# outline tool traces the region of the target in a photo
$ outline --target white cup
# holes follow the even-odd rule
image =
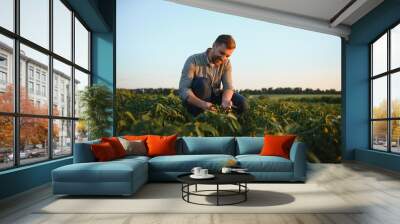
[[[233,170],[231,168],[227,167],[222,167],[222,168],[221,172],[224,173],[229,173]]]
[[[201,169],[200,172],[200,176],[207,176],[208,174],[208,169]]]
[[[200,171],[202,170],[202,167],[196,167],[192,168],[191,172],[195,175],[199,176],[200,175],[201,175]]]

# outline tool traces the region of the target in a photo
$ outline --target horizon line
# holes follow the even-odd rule
[[[338,90],[334,88],[327,89],[323,89],[317,88],[316,89],[312,88],[292,87],[262,87],[264,88],[251,89],[247,88],[243,89],[234,89],[238,91],[253,90],[261,90],[265,89],[266,90],[270,89],[274,90],[279,89],[301,89],[303,92],[303,90],[324,91],[330,91],[335,90],[333,91],[341,92],[341,90]],[[131,88],[117,87],[116,89],[134,90],[153,89],[169,89],[178,90],[178,88],[164,87],[155,87],[135,88]]]

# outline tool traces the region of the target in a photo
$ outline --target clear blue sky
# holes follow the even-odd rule
[[[221,13],[214,12],[160,0],[135,1],[129,0],[117,0],[117,88],[145,88],[172,87],[177,88],[183,64],[188,56],[204,51],[211,46],[216,37],[220,34],[231,34],[236,40],[237,48],[230,59],[233,67],[233,81],[236,89],[255,89],[273,87],[295,87],[328,89],[332,88],[340,90],[341,45],[339,37],[274,24]]]

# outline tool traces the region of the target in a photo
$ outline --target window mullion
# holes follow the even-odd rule
[[[373,116],[373,96],[373,78],[372,80],[373,72],[373,48],[371,44],[369,48],[370,50],[369,60],[370,64],[369,69],[370,69],[369,74],[369,84],[370,88],[369,95],[369,104],[370,102],[369,109],[369,116],[370,120],[369,124],[370,138],[369,145],[370,143],[370,149],[373,149],[373,140],[374,142],[373,135],[373,120],[372,122]]]
[[[50,116],[49,120],[48,121],[48,145],[49,159],[53,159],[53,136],[52,138],[53,132],[53,118],[52,120],[53,112],[53,92],[52,94],[53,86],[53,59],[52,55],[49,55],[49,64],[48,79],[48,83],[49,83],[48,87],[49,95],[48,93],[49,101],[49,108],[48,112]],[[50,52],[53,52],[53,0],[49,0],[49,48]]]
[[[19,103],[20,99],[20,46],[19,39],[15,37],[14,42],[14,80],[14,112],[18,115],[20,111],[20,107]],[[20,147],[20,118],[14,115],[14,130],[13,128],[14,149],[13,154],[14,152],[14,166],[20,166],[20,155],[19,151]],[[20,29],[20,0],[14,0],[14,29],[17,35],[19,35]]]
[[[387,117],[390,118],[392,117],[391,114],[391,75],[390,72],[387,76],[387,87],[388,85],[387,92],[387,97],[388,101],[387,106]],[[387,33],[387,71],[390,71],[390,48],[390,29]],[[391,152],[391,142],[392,144],[391,135],[391,126],[392,121],[390,120],[388,120],[387,125],[387,131],[388,139],[387,137],[388,143],[388,152]]]
[[[71,117],[75,118],[75,19],[74,21],[75,16],[75,12],[73,10],[71,16],[72,29],[71,36],[72,34],[71,43],[72,41],[71,46],[72,46],[71,50],[71,54],[72,58],[71,58],[73,66],[71,66],[71,92],[72,90],[71,99],[72,104],[71,107]],[[74,155],[75,132],[76,121],[74,120],[73,119],[71,126],[72,126],[71,135],[71,145],[72,155]]]

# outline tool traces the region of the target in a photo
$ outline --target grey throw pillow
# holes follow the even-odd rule
[[[146,156],[147,154],[147,150],[144,141],[138,140],[134,140],[132,141],[124,139],[119,137],[119,141],[120,141],[128,156],[129,155],[137,155]]]

